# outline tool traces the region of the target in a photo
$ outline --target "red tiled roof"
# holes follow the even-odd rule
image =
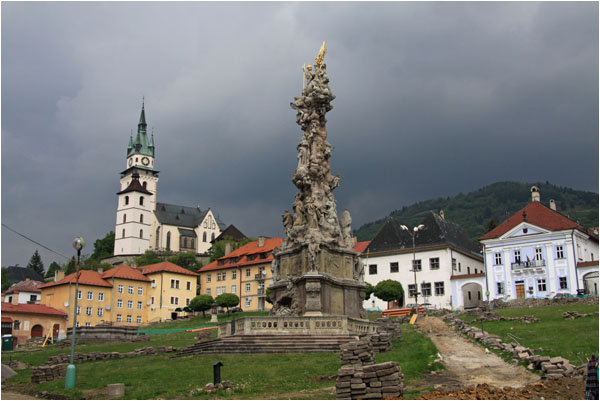
[[[68,316],[66,312],[45,305],[39,304],[14,304],[2,302],[1,307],[2,313],[8,313],[12,312],[17,313],[40,314],[49,315]]]
[[[188,275],[198,276],[198,273],[193,272],[177,265],[171,262],[167,261],[151,265],[139,267],[138,269],[145,275],[160,272],[168,272],[177,273],[181,274]]]
[[[258,241],[253,241],[214,261],[198,270],[199,272],[203,272],[222,269],[252,265],[263,263],[270,263],[273,259],[272,253],[275,247],[280,247],[283,240],[282,238],[267,238],[265,241],[264,246],[260,247],[258,245]],[[248,260],[248,256],[249,256],[267,253],[266,258]],[[222,260],[221,264],[218,263]]]
[[[525,221],[537,226],[551,231],[555,231],[571,229],[577,229],[587,234],[586,229],[562,214],[547,207],[536,201],[533,201],[513,215],[508,219],[492,230],[480,238],[480,240],[493,239],[498,238],[520,224]],[[526,217],[522,216],[525,211]]]
[[[106,287],[113,287],[110,283],[104,280],[98,272],[90,270],[80,270],[79,284]],[[47,283],[39,287],[41,288],[46,288],[54,286],[72,283],[76,283],[75,274],[76,273],[72,273],[61,280],[60,281]]]
[[[12,323],[13,321],[13,319],[9,317],[3,317],[5,316],[1,317],[1,322],[3,323],[7,322],[5,323]]]
[[[15,293],[24,292],[28,292],[41,293],[41,290],[38,288],[44,284],[44,282],[33,280],[25,280],[14,284],[5,291],[2,295],[9,295]]]
[[[370,241],[363,241],[359,242],[355,242],[357,243],[354,245],[354,251],[360,254],[362,254],[366,249],[370,243]]]
[[[589,267],[594,266],[598,266],[599,264],[600,263],[596,260],[597,261],[593,261],[579,262],[577,264],[577,268]]]
[[[115,278],[119,278],[131,280],[144,281],[151,281],[138,270],[126,265],[121,265],[107,271],[102,274],[102,279]]]
[[[481,277],[485,277],[485,273],[471,273],[473,274],[456,275],[452,275],[450,278],[450,280],[462,279],[469,278]]]

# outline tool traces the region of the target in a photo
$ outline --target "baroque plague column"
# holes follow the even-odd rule
[[[329,81],[324,63],[325,47],[324,41],[316,60],[314,68],[310,65],[303,67],[304,85],[301,97],[296,97],[291,106],[297,113],[296,120],[304,132],[298,148],[298,164],[291,179],[299,190],[292,207],[292,212],[286,210],[282,217],[285,235],[280,251],[275,250],[272,266],[274,284],[270,287],[273,306],[271,314],[281,316],[301,316],[344,315],[355,318],[366,318],[366,313],[362,306],[366,287],[362,279],[362,268],[359,264],[357,255],[353,250],[354,242],[351,236],[351,215],[346,209],[339,220],[333,190],[339,185],[340,177],[331,175],[329,160],[333,148],[327,140],[327,134],[325,114],[334,107],[330,104],[335,97],[328,85]]]

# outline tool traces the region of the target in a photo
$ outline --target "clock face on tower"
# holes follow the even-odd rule
[[[132,166],[133,162],[133,159],[129,159],[129,163],[128,161],[129,166]]]
[[[148,157],[143,157],[141,160],[143,165],[146,166],[148,166],[150,161]]]

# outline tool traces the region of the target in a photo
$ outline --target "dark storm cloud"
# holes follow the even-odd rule
[[[130,132],[136,128],[142,95],[146,97],[146,117],[155,134],[160,201],[211,208],[227,223],[233,223],[248,235],[282,235],[280,216],[290,206],[296,191],[290,180],[296,161],[296,147],[301,134],[289,104],[301,91],[301,64],[312,63],[322,40],[328,40],[327,66],[335,99],[328,117],[329,140],[334,146],[331,169],[343,177],[336,194],[339,212],[346,207],[352,212],[355,228],[414,201],[469,191],[499,180],[544,181],[586,190],[598,191],[598,3],[199,3],[105,3],[2,3],[2,221],[64,254],[72,254],[70,239],[81,234],[91,243],[114,227],[119,174],[125,167],[125,152]],[[25,263],[37,247],[2,229],[2,265]],[[45,265],[60,258],[40,249]]]

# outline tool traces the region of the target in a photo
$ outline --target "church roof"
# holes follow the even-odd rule
[[[224,230],[222,230],[221,234],[218,236],[212,241],[213,243],[226,238],[236,240],[241,240],[247,238],[239,229],[232,224],[231,224]]]
[[[118,195],[130,192],[138,192],[143,193],[148,195],[152,195],[152,193],[150,192],[145,188],[143,186],[139,181],[139,175],[135,171],[132,176],[132,180],[127,188],[117,193]]]
[[[209,209],[203,211],[198,207],[190,207],[158,202],[156,204],[156,209],[154,213],[157,219],[160,224],[192,228],[196,228],[204,219]],[[216,221],[219,226],[220,230],[224,230],[225,226],[216,215],[214,216]]]
[[[194,230],[190,230],[186,229],[178,228],[179,233],[181,236],[194,237],[194,238],[197,237],[197,236]]]
[[[446,220],[434,212],[430,212],[421,223],[425,226],[423,230],[418,231],[415,236],[415,248],[439,245],[449,245],[463,250],[469,253],[479,255],[479,248],[471,239],[459,225]],[[390,217],[384,224],[367,247],[364,252],[375,252],[390,251],[402,249],[412,249],[412,236],[405,230],[401,228],[402,223]]]
[[[131,137],[127,151],[127,157],[128,157],[134,154],[139,154],[154,157],[154,149],[153,136],[149,139],[147,135],[144,103],[143,103],[139,121],[137,134],[135,138]]]

